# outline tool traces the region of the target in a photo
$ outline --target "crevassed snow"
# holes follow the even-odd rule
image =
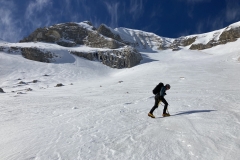
[[[144,59],[140,65],[126,69],[112,69],[99,63],[86,60],[74,56],[74,62],[53,64],[42,63],[24,59],[19,55],[0,52],[0,87],[7,93],[0,93],[0,154],[1,160],[24,160],[29,159],[36,160],[57,159],[80,160],[130,159],[135,160],[157,159],[212,160],[224,159],[238,160],[240,147],[240,87],[239,83],[240,75],[240,63],[235,59],[240,56],[240,40],[235,42],[217,46],[211,49],[200,51],[193,51],[184,49],[174,52],[167,50],[155,53],[142,53]],[[154,112],[156,119],[151,119],[147,115],[154,103],[152,89],[160,82],[169,83],[171,87],[166,96],[169,106],[168,110],[172,116],[165,118],[161,117],[163,106],[160,105]],[[63,87],[53,87],[62,82]],[[45,44],[50,48],[55,46]],[[20,80],[26,84],[19,84]],[[26,91],[29,87],[33,91]],[[38,79],[37,83],[31,82]]]

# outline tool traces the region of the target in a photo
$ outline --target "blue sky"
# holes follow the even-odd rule
[[[151,32],[164,37],[175,38],[188,35],[203,33],[223,28],[234,22],[240,21],[240,0],[0,0],[0,38],[10,42],[16,42],[27,36],[37,28],[52,25],[57,23],[72,22],[79,22],[87,20],[92,22],[92,24],[96,27],[103,23],[113,28],[119,27],[123,27]]]

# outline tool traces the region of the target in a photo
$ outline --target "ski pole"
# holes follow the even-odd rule
[[[162,106],[161,102],[163,101],[159,101],[159,104],[157,105],[161,104]],[[168,107],[167,109],[167,113],[169,114]]]
[[[168,109],[167,107],[167,111],[170,116]]]

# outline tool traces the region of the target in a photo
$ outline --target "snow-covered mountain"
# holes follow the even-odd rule
[[[110,30],[114,33],[120,35],[120,36],[124,43],[132,46],[138,49],[139,50],[146,51],[154,49],[160,49],[169,48],[172,43],[173,43],[174,39],[162,37],[157,35],[153,33],[146,32],[139,30],[130,29],[124,28],[120,27],[122,28],[115,28],[114,30]]]
[[[240,156],[239,152],[240,148],[240,87],[239,83],[240,77],[240,38],[233,42],[215,46],[204,50],[190,50],[193,44],[207,44],[211,41],[220,42],[224,36],[236,38],[237,34],[231,35],[238,27],[237,23],[229,28],[200,35],[195,35],[173,39],[163,38],[151,33],[123,28],[113,29],[103,26],[98,30],[90,27],[89,38],[83,40],[81,45],[70,39],[60,37],[59,41],[47,42],[42,41],[15,43],[0,42],[0,154],[0,160],[87,160],[118,160],[129,159],[133,160],[160,159],[174,160],[178,159],[187,160],[238,160]],[[130,68],[114,69],[100,63],[96,60],[88,61],[92,58],[90,53],[96,54],[109,52],[113,59],[118,57],[124,59],[124,49],[129,49],[142,57],[140,64]],[[154,96],[151,90],[160,82],[169,83],[171,88],[165,97],[169,104],[170,117],[162,118],[163,105],[159,105],[153,114],[158,118],[154,119],[146,116],[154,104]],[[103,38],[107,41],[118,41],[119,48],[96,48],[88,45],[103,45],[99,42],[94,44],[93,37]],[[47,35],[36,34],[40,38],[45,38],[53,40],[62,34],[45,29]],[[165,42],[163,50],[159,50],[159,43]],[[178,51],[173,51],[167,47],[179,47]],[[102,57],[102,61],[109,62],[110,58]],[[50,59],[52,63],[39,63]],[[78,24],[72,24],[72,28],[78,28]],[[67,47],[62,45],[75,44],[75,46]],[[36,61],[28,60],[32,58],[40,60]],[[78,54],[87,58],[80,58]],[[114,43],[109,42],[109,46]]]
[[[163,37],[156,35],[155,34],[137,30],[122,28],[117,28],[111,31],[114,32],[112,33],[119,34],[122,39],[128,44],[139,49],[152,49],[152,48],[161,50],[168,49],[177,50],[181,49],[178,47],[184,47],[188,46],[189,49],[194,50],[201,50],[213,47],[221,44],[225,44],[229,42],[233,42],[240,38],[240,22],[239,22],[232,24],[225,28],[207,33],[192,35],[183,37],[175,38],[169,38]]]
[[[10,52],[18,52],[28,59],[42,62],[53,63],[60,61],[65,61],[65,56],[62,54],[69,54],[79,56],[91,60],[98,61],[112,68],[127,68],[132,67],[140,63],[142,57],[139,51],[146,52],[155,52],[155,50],[163,50],[170,49],[174,51],[178,51],[182,48],[187,48],[191,50],[201,50],[213,47],[218,45],[236,41],[240,36],[240,22],[235,23],[223,29],[207,33],[177,38],[168,38],[159,36],[155,34],[138,30],[123,28],[117,28],[113,29],[103,24],[96,28],[88,21],[77,23],[66,23],[58,24],[48,27],[37,29],[27,37],[20,41],[22,43],[7,44],[2,41],[0,45],[0,50]],[[44,46],[53,46],[49,48]],[[56,48],[54,50],[50,48]]]

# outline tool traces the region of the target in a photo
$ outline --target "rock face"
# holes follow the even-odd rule
[[[5,93],[1,87],[0,89],[0,93]]]
[[[90,22],[87,21],[79,23],[67,23],[54,25],[46,28],[38,28],[31,34],[19,42],[33,42],[39,41],[46,42],[55,43],[61,46],[67,47],[73,47],[79,45],[85,45],[89,47],[98,48],[106,48],[106,50],[96,51],[95,53],[89,52],[81,52],[73,51],[69,48],[69,52],[78,56],[83,57],[90,60],[97,60],[110,67],[115,68],[119,68],[132,67],[140,63],[142,59],[141,54],[135,49],[131,47],[126,45],[118,34],[114,33],[110,28],[103,24],[102,23],[97,30]],[[39,49],[35,48],[22,48],[21,50],[24,57],[28,59],[47,63],[52,62],[52,59],[56,56],[54,53],[43,51]]]
[[[187,46],[193,43],[194,41],[195,43],[196,37],[196,36],[192,37],[188,37],[190,38],[185,37],[181,37],[174,40],[172,44],[172,46]]]
[[[39,28],[37,29],[27,37],[20,41],[21,42],[30,42],[39,41],[57,43],[61,44],[61,42],[65,42],[65,43],[69,42],[71,43],[73,42],[77,44],[84,44],[83,41],[88,35],[88,28],[90,28],[93,30],[97,30],[92,26],[90,25],[85,22],[82,22],[83,25],[80,25],[76,23],[68,23],[58,24],[51,26],[47,28]]]
[[[126,47],[119,50],[111,50],[92,52],[83,52],[71,51],[70,53],[78,56],[81,57],[85,58],[89,60],[96,60],[101,62],[106,65],[110,67],[119,69],[124,68],[129,68],[139,64],[142,59],[142,57],[140,53],[135,49],[131,47]]]
[[[124,42],[123,41],[119,35],[120,34],[114,34],[111,30],[111,29],[106,26],[107,25],[101,24],[97,30],[98,32],[99,33],[105,36],[113,39],[120,42]]]
[[[126,45],[118,41],[120,37],[119,36],[112,33],[105,25],[101,25],[98,30],[94,27],[93,27],[91,23],[87,21],[79,23],[68,23],[58,24],[45,28],[39,28],[37,29],[31,34],[27,37],[20,41],[21,42],[26,42],[41,41],[45,42],[56,43],[59,45],[66,47],[72,47],[78,45],[86,45],[90,47],[101,48],[106,48],[115,49],[123,46]],[[109,37],[110,38],[105,38],[104,36]],[[105,34],[103,36],[101,33]]]
[[[12,47],[0,46],[0,51],[3,51],[9,53],[14,53],[12,54],[17,53],[21,53],[21,48],[17,47]]]
[[[58,45],[66,47],[73,47],[77,45],[75,42],[71,41],[67,40],[69,41],[65,40],[60,40],[56,42]]]
[[[116,68],[118,69],[125,68],[129,68],[138,65],[142,59],[142,57],[140,53],[134,48],[129,46],[125,46],[125,47],[118,49],[112,49],[89,51],[81,51],[77,51],[69,49],[70,50],[66,50],[66,52],[93,61],[98,61],[105,65],[106,65],[112,68]],[[21,47],[23,48],[17,47],[3,47],[1,48],[9,53],[15,53],[15,51],[21,54],[25,58],[31,60],[47,63],[52,63],[56,61],[56,58],[60,58],[62,57],[57,54],[57,50],[56,53],[51,52],[45,49],[41,49],[36,47]]]
[[[84,42],[85,45],[96,48],[103,48],[116,49],[124,46],[124,44],[115,40],[110,38],[106,38],[102,35],[100,34],[97,31],[93,32],[89,32],[88,37],[87,36]]]
[[[57,55],[48,51],[43,51],[37,48],[22,48],[21,51],[22,51],[22,55],[24,58],[36,61],[43,62],[47,63],[54,62],[54,57],[58,57]]]

